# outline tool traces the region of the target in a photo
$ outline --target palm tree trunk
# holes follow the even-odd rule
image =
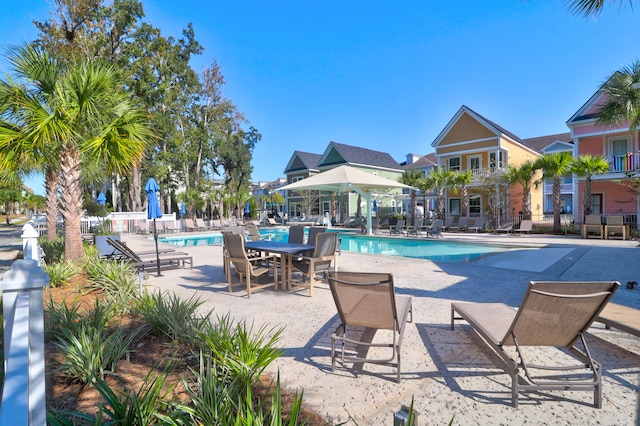
[[[47,239],[50,241],[55,240],[57,236],[57,217],[58,213],[57,202],[58,176],[53,169],[47,167],[45,174],[46,205],[47,231]]]
[[[527,220],[531,220],[532,218],[531,192],[530,188],[525,188],[524,190],[523,203],[523,219]]]
[[[560,202],[561,192],[560,177],[555,177],[553,183],[552,195],[553,207],[554,225],[553,225],[555,233],[561,233],[560,218]]]
[[[65,148],[61,154],[61,170],[62,174],[61,181],[61,212],[64,220],[65,240],[65,251],[64,256],[65,260],[80,261],[83,257],[83,250],[81,230],[82,203],[83,199],[81,182],[80,151],[75,147]]]
[[[591,177],[587,177],[585,181],[584,200],[583,202],[584,216],[588,215],[592,213],[593,198],[592,191],[592,182],[590,178]]]

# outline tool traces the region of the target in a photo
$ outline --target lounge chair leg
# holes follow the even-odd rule
[[[513,407],[517,409],[518,407],[518,376],[517,371],[513,373],[512,378],[512,403]]]

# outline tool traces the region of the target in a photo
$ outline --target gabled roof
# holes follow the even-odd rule
[[[434,152],[420,157],[415,161],[411,164],[405,165],[402,167],[406,170],[417,169],[425,169],[431,167],[437,167],[437,159]]]
[[[557,134],[538,137],[523,139],[522,142],[525,145],[541,153],[545,148],[557,142],[561,142],[573,144],[573,141],[571,137],[569,132]]]
[[[599,109],[606,97],[605,93],[602,90],[602,85],[580,108],[577,112],[572,115],[566,123],[568,127],[581,121],[591,121],[597,119]],[[603,85],[620,75],[620,71],[616,71]]]
[[[519,137],[501,126],[479,114],[465,105],[462,105],[461,107],[454,116],[431,144],[432,146],[436,147],[440,142],[454,126],[463,114],[467,113],[476,120],[498,136],[503,135],[518,143],[522,143],[522,141]]]
[[[331,141],[318,163],[318,168],[328,168],[338,165],[346,165],[370,167],[400,171],[403,171],[398,162],[393,159],[390,154],[387,153],[339,143]]]
[[[284,172],[286,174],[293,172],[297,172],[306,170],[311,171],[319,171],[318,165],[321,155],[317,154],[299,151],[294,151],[294,152],[285,169]]]

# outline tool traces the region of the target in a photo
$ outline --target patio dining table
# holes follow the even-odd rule
[[[282,287],[286,290],[290,289],[291,275],[291,271],[293,260],[293,256],[313,251],[315,247],[314,245],[304,244],[294,244],[290,243],[264,240],[262,241],[249,241],[245,242],[245,249],[277,254],[281,256],[281,267]]]

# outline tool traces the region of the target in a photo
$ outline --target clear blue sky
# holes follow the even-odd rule
[[[431,143],[463,103],[522,138],[567,132],[566,121],[590,97],[609,74],[639,57],[640,24],[638,11],[607,5],[600,17],[586,18],[569,13],[563,0],[509,0],[482,2],[476,0],[437,2],[415,0],[402,2],[371,1],[201,1],[149,0],[143,2],[147,20],[167,34],[178,38],[189,22],[193,22],[197,39],[205,48],[205,53],[192,62],[197,72],[217,59],[226,78],[225,92],[263,136],[254,153],[254,181],[267,181],[280,177],[294,150],[322,153],[330,140],[387,152],[400,163],[407,153],[425,154],[433,151]],[[0,19],[0,45],[4,47],[36,38],[32,19],[45,20],[49,15],[49,2],[42,0],[5,1]]]

